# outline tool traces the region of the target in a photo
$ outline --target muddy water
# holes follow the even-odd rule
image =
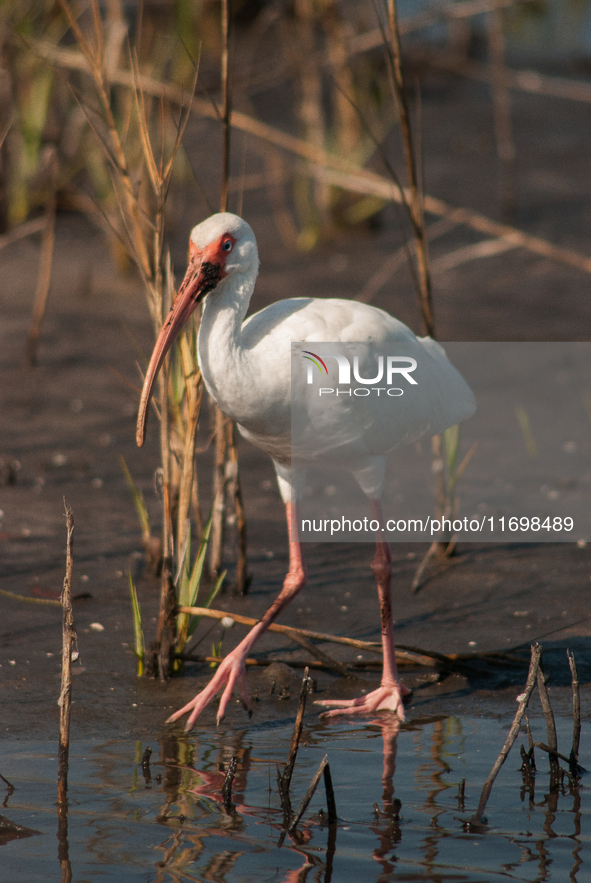
[[[504,740],[510,718],[455,717],[413,718],[396,733],[396,725],[388,721],[324,723],[312,718],[305,727],[292,783],[292,802],[297,808],[322,757],[328,754],[339,820],[333,835],[326,824],[326,798],[320,786],[294,835],[281,834],[283,818],[276,787],[276,764],[285,760],[291,736],[291,722],[185,736],[173,733],[154,745],[149,770],[141,761],[146,745],[134,740],[86,741],[73,745],[70,771],[68,857],[74,881],[167,881],[171,880],[254,881],[383,881],[388,880],[489,881],[500,879],[557,881],[589,879],[591,814],[585,779],[577,791],[566,784],[550,794],[546,758],[538,751],[535,786],[524,789],[517,744],[497,779],[486,812],[487,826],[470,827],[482,786]],[[66,864],[58,862],[55,744],[39,741],[4,742],[2,772],[16,788],[2,812],[5,820],[28,831],[5,828],[0,836],[0,879],[14,883],[59,880]],[[240,759],[233,792],[234,812],[225,812],[220,795],[224,768],[234,754]],[[558,719],[559,746],[570,746],[571,722]],[[535,739],[545,740],[544,720],[532,720]],[[459,796],[458,785],[465,778],[465,800]]]

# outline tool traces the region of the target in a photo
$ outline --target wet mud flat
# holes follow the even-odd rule
[[[106,878],[167,879],[157,862],[176,861],[183,844],[210,837],[191,871],[197,879],[221,866],[228,881],[296,874],[307,860],[327,880],[327,831],[319,817],[311,824],[312,846],[291,843],[277,852],[280,818],[269,794],[277,763],[285,759],[297,704],[299,669],[248,672],[255,709],[250,723],[239,702],[216,732],[214,707],[207,709],[189,738],[164,728],[164,720],[206,682],[212,670],[188,663],[185,676],[163,685],[134,676],[133,630],[127,580],[130,567],[137,583],[148,640],[156,618],[159,586],[144,562],[135,510],[118,459],[123,455],[157,522],[158,504],[153,479],[157,455],[154,427],[141,453],[133,445],[138,392],[137,347],[148,353],[152,343],[146,307],[138,280],[115,273],[101,237],[76,215],[59,218],[53,284],[35,372],[21,367],[40,243],[26,240],[0,252],[2,466],[0,588],[8,592],[54,601],[63,580],[65,538],[64,495],[75,515],[74,611],[81,649],[73,686],[70,848],[77,879]],[[522,787],[517,754],[510,755],[487,808],[490,832],[483,835],[462,828],[505,736],[527,668],[507,665],[488,673],[455,674],[434,680],[422,671],[402,672],[416,692],[397,742],[393,795],[403,803],[400,819],[382,802],[383,736],[379,722],[321,723],[310,706],[294,789],[302,794],[323,753],[330,753],[339,817],[333,879],[393,873],[395,855],[406,862],[405,873],[430,876],[436,859],[455,880],[465,865],[465,879],[491,880],[505,862],[516,879],[563,879],[585,861],[585,779],[578,795],[560,792],[557,806],[545,799],[547,776],[542,758],[533,808]],[[571,544],[482,546],[465,544],[445,566],[433,568],[416,596],[409,590],[423,546],[394,545],[393,602],[398,642],[442,653],[503,651],[541,640],[563,750],[570,746],[570,679],[565,650],[574,649],[579,667],[583,718],[582,765],[589,767],[587,723],[591,715],[590,548]],[[58,608],[2,597],[0,630],[1,772],[18,787],[2,813],[14,824],[44,835],[3,839],[11,880],[56,876],[55,789],[61,614]],[[517,251],[442,273],[437,279],[436,301],[441,339],[543,340],[588,338],[591,319],[586,276]],[[519,155],[528,167],[521,184],[522,223],[529,229],[585,252],[588,231],[587,120],[577,109],[552,105],[553,126],[540,138],[540,121],[549,119],[543,98],[519,104]],[[262,198],[246,193],[244,212],[260,237],[262,272],[253,310],[282,296],[355,296],[392,247],[393,223],[387,215],[379,232],[350,233],[308,255],[293,255],[280,245]],[[427,178],[440,197],[488,211],[494,199],[489,146],[482,147],[482,95],[475,86],[441,92],[436,82],[425,96]],[[286,613],[284,623],[372,640],[379,638],[377,597],[370,570],[371,546],[311,545],[307,549],[310,583]],[[243,444],[241,463],[249,527],[250,594],[239,598],[228,589],[215,605],[257,619],[272,602],[287,568],[285,523],[270,460]],[[244,809],[228,819],[219,809],[219,787],[218,766],[244,746],[258,759],[236,787]],[[419,330],[410,281],[402,276],[396,299],[383,290],[374,301]],[[267,658],[302,664],[305,654],[281,637],[266,635],[256,649]],[[316,673],[318,696],[358,695],[360,683]],[[188,207],[178,218],[172,249],[182,274],[188,230],[196,219]],[[202,641],[205,649],[222,638],[225,653],[240,640],[243,628],[214,626]],[[198,461],[204,502],[209,498],[210,452]],[[147,788],[140,761],[147,744],[153,751],[153,780]],[[450,150],[463,157],[461,193],[450,171]],[[458,106],[470,107],[472,124],[457,141]],[[206,124],[194,127],[194,150],[208,137]],[[466,811],[458,806],[458,782],[466,779]],[[447,773],[439,760],[442,751],[456,756]],[[200,822],[185,835],[180,815]],[[318,795],[305,824],[323,803]],[[411,797],[421,783],[421,801]]]

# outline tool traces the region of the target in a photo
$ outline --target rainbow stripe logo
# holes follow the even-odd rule
[[[324,374],[328,375],[328,370],[324,361],[320,356],[309,351],[302,351],[305,353],[304,358],[309,361],[313,363],[319,370],[322,375],[324,369]]]

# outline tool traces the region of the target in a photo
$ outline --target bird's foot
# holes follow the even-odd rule
[[[323,718],[335,717],[340,715],[363,714],[374,713],[380,711],[393,711],[400,720],[404,721],[404,703],[410,699],[413,691],[399,683],[383,685],[364,696],[350,700],[317,700],[314,704],[333,708],[321,714]]]
[[[238,653],[234,650],[224,658],[208,685],[186,705],[168,718],[167,723],[176,721],[185,714],[191,712],[185,727],[185,731],[189,731],[193,726],[197,718],[225,684],[226,685],[219,704],[216,722],[218,726],[223,719],[234,689],[238,688],[245,709],[250,711],[250,699],[246,681],[245,662],[245,657],[243,653]]]

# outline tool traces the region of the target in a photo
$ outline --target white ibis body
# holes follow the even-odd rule
[[[374,344],[404,341],[428,351],[432,363],[433,414],[426,413],[424,405],[405,415],[406,426],[384,426],[384,409],[376,413],[376,427],[366,426],[365,436],[350,431],[351,444],[343,443],[330,455],[355,475],[381,522],[380,494],[386,453],[399,443],[423,435],[433,435],[469,416],[474,410],[472,393],[436,343],[429,338],[418,339],[405,325],[379,309],[350,300],[297,298],[278,301],[245,320],[258,272],[259,261],[255,237],[248,223],[231,213],[218,213],[194,228],[190,236],[190,265],[156,343],[145,378],[138,415],[137,442],[140,447],[144,442],[149,401],[158,370],[180,330],[200,301],[204,301],[198,340],[199,363],[207,389],[223,412],[235,420],[243,436],[272,456],[286,509],[289,537],[289,569],[279,596],[241,643],[224,659],[207,687],[169,719],[174,720],[190,712],[186,729],[190,729],[201,712],[223,687],[217,722],[222,719],[235,686],[239,689],[246,708],[250,704],[245,675],[245,660],[258,638],[305,585],[307,576],[301,544],[293,528],[301,466],[318,454],[315,447],[299,449],[297,465],[291,461],[291,342],[315,344],[322,342],[370,342]],[[390,591],[391,559],[389,545],[378,538],[371,568],[375,576],[379,595],[383,649],[383,673],[380,687],[360,699],[319,703],[337,707],[329,714],[374,712],[388,709],[403,719],[403,698],[411,692],[399,682],[396,666]],[[335,409],[338,430],[347,438],[347,410]]]

